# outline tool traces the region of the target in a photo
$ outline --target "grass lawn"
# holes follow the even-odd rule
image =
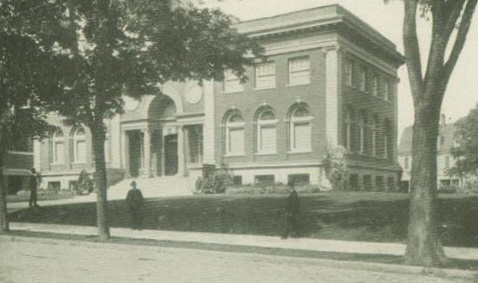
[[[144,229],[153,229],[263,235],[280,236],[285,227],[284,207],[287,195],[195,195],[185,197],[146,199]],[[327,239],[381,242],[405,242],[408,219],[408,195],[397,193],[359,192],[329,192],[317,194],[300,195],[302,218],[302,231],[304,237]],[[444,195],[439,198],[440,221],[446,226],[441,230],[444,245],[453,246],[478,247],[478,196]],[[96,203],[84,203],[57,206],[52,206],[17,211],[9,215],[10,221],[96,226]],[[129,227],[129,216],[125,201],[109,201],[110,223],[111,227]]]
[[[60,194],[44,194],[41,190],[38,194],[37,199],[38,201],[51,200],[55,200],[68,198],[72,198],[73,196],[74,195],[68,193]],[[28,203],[30,196],[29,194],[23,194],[19,195],[8,195],[6,196],[7,200],[7,203],[22,202],[26,202]]]

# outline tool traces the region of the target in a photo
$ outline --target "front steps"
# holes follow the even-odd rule
[[[128,191],[131,187],[130,184],[133,180],[137,182],[137,187],[141,190],[145,198],[172,196],[179,196],[192,195],[194,188],[195,179],[191,177],[165,176],[166,177],[144,178],[127,178],[108,189],[108,200],[125,199]]]

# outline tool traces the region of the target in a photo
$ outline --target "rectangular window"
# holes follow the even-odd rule
[[[384,186],[384,177],[382,176],[376,176],[375,181],[375,186],[378,191],[383,191],[385,189]]]
[[[359,88],[362,92],[366,92],[366,68],[364,66],[360,66],[359,73]]]
[[[243,87],[238,76],[237,76],[233,73],[231,71],[227,71],[225,72],[224,83],[224,92],[228,93],[229,92],[239,92],[243,91]]]
[[[370,175],[364,175],[363,178],[363,189],[366,190],[371,190],[372,188],[372,176]]]
[[[378,95],[378,78],[377,74],[373,73],[370,80],[370,91],[372,95],[377,97]]]
[[[395,181],[394,177],[388,177],[387,180],[387,187],[388,191],[394,191],[396,189],[395,186]]]
[[[288,175],[288,182],[294,184],[294,186],[300,186],[309,185],[310,183],[310,175],[308,174],[290,174],[292,175]]]
[[[310,124],[311,123],[308,122],[304,123],[296,123],[294,124],[293,135],[293,147],[292,149],[296,151],[310,151],[311,149],[311,131]]]
[[[445,168],[449,168],[450,166],[450,157],[449,156],[445,156]]]
[[[53,145],[55,146],[54,153],[54,163],[63,163],[64,161],[64,144],[61,142],[57,142]]]
[[[310,61],[309,57],[301,57],[299,58],[293,58],[289,60],[289,85],[296,85],[309,84],[310,82]]]
[[[277,138],[276,131],[276,126],[274,125],[271,125],[267,126],[260,126],[259,143],[259,153],[276,153],[276,142]]]
[[[51,182],[48,182],[47,188],[48,190],[59,191],[61,189],[61,185],[60,181],[55,181]]]
[[[407,157],[405,158],[404,159],[404,169],[407,169],[405,170],[409,169],[409,158]]]
[[[235,186],[239,186],[242,185],[242,176],[238,175],[234,175],[236,176],[233,176],[233,183]]]
[[[86,141],[77,141],[76,144],[76,149],[74,159],[75,157],[75,162],[79,163],[83,163],[86,162]]]
[[[346,59],[345,66],[345,82],[347,86],[353,87],[354,85],[354,71],[353,73],[354,67],[354,63],[352,60],[348,59]]]
[[[386,101],[390,101],[390,94],[391,86],[389,78],[384,80],[383,91],[383,99]]]
[[[275,63],[273,62],[265,62],[267,63],[263,63],[257,64],[255,69],[256,83],[255,87],[259,89],[275,88],[276,84],[275,65]]]
[[[244,129],[242,128],[231,128],[230,130],[229,128],[228,147],[228,152],[226,152],[230,155],[243,155],[244,153]]]
[[[273,175],[256,175],[255,178],[255,184],[260,185],[273,185],[275,181],[275,176]]]

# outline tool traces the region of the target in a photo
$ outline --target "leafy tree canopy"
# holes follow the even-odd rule
[[[67,1],[49,1],[35,8],[36,14],[50,16],[38,19],[26,12],[27,20],[46,26],[50,33],[42,32],[37,36],[53,51],[67,56],[67,60],[60,62],[57,66],[63,76],[57,79],[64,92],[47,97],[49,107],[76,121],[91,124],[92,120],[107,118],[122,111],[122,103],[121,96],[125,94],[137,98],[145,94],[157,93],[159,84],[171,80],[181,81],[192,79],[200,81],[204,79],[222,80],[224,71],[230,69],[244,79],[245,66],[253,63],[254,57],[247,54],[261,55],[262,49],[250,39],[231,28],[234,19],[218,10],[199,9],[191,5],[174,5],[173,1],[166,0],[154,1],[149,0],[131,1],[93,1],[71,0]],[[19,5],[15,0],[4,2],[15,8]]]
[[[450,169],[449,173],[452,174],[461,176],[470,175],[478,175],[478,126],[477,128],[478,120],[478,106],[472,109],[466,117],[462,118],[455,123],[456,130],[455,131],[455,137],[456,145],[452,150],[452,154],[455,159],[457,159],[455,166]]]
[[[0,125],[0,149],[1,153],[9,149],[13,149],[18,141],[23,140],[28,136],[39,138],[43,137],[49,126],[44,122],[42,97],[46,95],[58,95],[62,90],[58,83],[60,71],[55,66],[67,61],[67,56],[53,52],[53,40],[48,34],[55,29],[53,25],[43,25],[45,13],[32,18],[26,17],[32,14],[37,5],[49,5],[48,1],[15,1],[15,6],[11,5],[14,1],[1,1],[0,6],[0,113],[1,118]]]

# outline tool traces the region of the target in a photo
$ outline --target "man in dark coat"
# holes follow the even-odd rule
[[[38,207],[37,200],[38,179],[35,168],[32,168],[29,177],[29,182],[28,186],[30,191],[29,206],[30,207],[35,206],[33,207]]]
[[[286,239],[291,235],[299,237],[299,213],[300,203],[299,198],[294,186],[294,183],[290,182],[288,186],[290,190],[289,197],[288,195],[286,206],[286,228],[282,236],[282,239]]]
[[[132,188],[128,192],[126,199],[126,202],[129,208],[130,213],[131,217],[131,228],[134,230],[138,230],[142,229],[142,209],[144,205],[144,199],[141,190],[137,188],[137,185],[135,181],[132,181],[131,184]]]

